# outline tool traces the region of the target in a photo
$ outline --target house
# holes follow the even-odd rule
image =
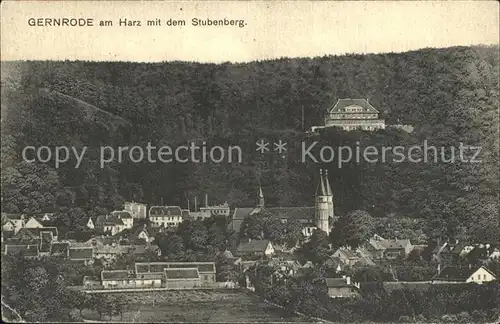
[[[227,202],[223,204],[210,206],[208,203],[208,197],[209,196],[205,195],[205,206],[199,208],[199,211],[195,210],[194,212],[190,212],[190,216],[197,220],[201,220],[206,218],[222,216],[220,217],[228,217],[230,214],[230,208]]]
[[[28,221],[25,223],[24,227],[29,229],[36,228],[42,228],[43,226],[39,221],[34,218],[36,217],[30,217]]]
[[[70,247],[67,251],[68,255],[68,259],[72,261],[77,261],[82,262],[87,265],[88,264],[92,264],[93,262],[94,253],[94,249],[90,247]]]
[[[236,251],[236,255],[244,257],[257,256],[262,257],[266,256],[267,257],[271,256],[274,252],[274,248],[269,240],[251,240],[251,239],[246,242],[241,242],[238,246]]]
[[[93,230],[94,228],[95,230],[95,225],[91,217],[90,216],[86,224],[86,227]]]
[[[110,233],[111,235],[115,235],[128,228],[130,228],[130,221],[131,217],[129,213],[120,213],[122,212],[115,213],[115,212],[108,215],[101,215],[97,217],[96,221],[95,226],[104,232]],[[124,217],[124,221],[122,218],[120,217]]]
[[[481,264],[499,257],[500,253],[498,247],[494,246],[490,244],[476,244],[473,248],[465,257],[466,262],[470,264]]]
[[[129,254],[131,249],[130,246],[125,246],[119,245],[115,244],[117,245],[107,246],[99,245],[94,247],[93,250],[93,255],[95,259],[101,259],[105,261],[110,261],[116,259],[119,255]]]
[[[40,256],[39,253],[39,245],[37,244],[29,245],[31,244],[22,245],[6,244],[4,254],[9,255],[21,256],[25,258],[37,258]]]
[[[371,104],[370,104],[368,99],[352,99],[349,98],[345,99],[338,99],[336,103],[331,106],[327,110],[324,121],[324,126],[312,126],[313,133],[316,129],[330,127],[338,127],[344,130],[349,131],[357,129],[372,131],[379,129],[385,129],[385,122],[383,119],[379,119],[379,111]]]
[[[159,257],[161,256],[161,251],[158,246],[159,245],[149,244],[142,245],[131,245],[130,248],[129,253],[130,253],[138,257],[149,256],[147,255],[151,256],[153,255]]]
[[[500,260],[500,248],[498,247],[492,247],[490,250],[490,255],[489,253],[488,259],[492,261],[493,260]]]
[[[413,246],[409,240],[403,239],[385,239],[380,236],[375,234],[363,248],[364,252],[372,259],[376,260],[385,259],[395,259],[399,257],[406,257],[410,254],[413,249]]]
[[[177,206],[152,206],[149,211],[149,219],[153,225],[156,227],[175,228],[183,221],[181,208]]]
[[[47,221],[45,222],[51,221],[51,220],[54,215],[54,213],[44,213],[43,216],[41,216],[40,220],[43,221]]]
[[[192,289],[197,288],[202,286],[202,282],[197,267],[192,267],[188,268],[164,268],[165,278],[165,284],[167,288],[178,289]]]
[[[298,261],[291,258],[285,258],[281,257],[279,258],[272,258],[267,264],[272,267],[275,268],[275,273],[273,273],[277,276],[295,276],[298,270],[301,266],[299,262]]]
[[[353,251],[347,248],[342,247],[338,249],[337,249],[332,256],[337,258],[346,266],[351,267],[355,265],[360,259],[360,257]]]
[[[101,284],[104,289],[126,289],[149,288],[159,288],[163,286],[162,283],[164,280],[164,273],[152,273],[144,274],[137,276],[133,271],[123,270],[102,270],[101,273]]]
[[[24,228],[22,232],[30,232],[33,236],[41,239],[47,242],[57,241],[58,239],[58,231],[57,227],[37,227],[35,228]],[[19,234],[21,231],[17,233]]]
[[[491,281],[496,280],[496,275],[484,266],[475,267],[468,265],[470,266],[462,267],[446,266],[432,279],[433,283],[473,283],[480,284]]]
[[[23,214],[11,214],[3,213],[1,214],[2,224],[2,229],[4,224],[10,223],[13,225],[8,225],[6,229],[7,230],[13,230],[15,234],[22,228],[24,228],[25,224],[25,215]]]
[[[326,285],[328,292],[329,297],[334,298],[354,298],[360,296],[360,287],[359,283],[353,283],[350,277],[343,276],[342,278],[325,278]]]
[[[133,226],[131,234],[127,237],[131,242],[135,242],[137,244],[141,244],[140,242],[150,243],[154,241],[157,230],[152,226],[148,226],[147,224]]]
[[[142,203],[132,202],[125,202],[124,205],[124,211],[126,211],[130,213],[134,220],[135,219],[146,219],[147,215],[147,205]]]
[[[13,221],[6,219],[5,222],[2,222],[2,231],[13,232],[14,232],[15,228],[15,223]]]
[[[140,275],[148,273],[163,273],[165,268],[197,268],[201,282],[201,284],[210,284],[215,283],[216,279],[216,271],[214,262],[135,262],[135,269],[136,275]]]
[[[114,211],[110,213],[111,218],[116,218],[122,220],[123,223],[125,227],[124,229],[132,229],[134,220],[130,212],[126,211]]]

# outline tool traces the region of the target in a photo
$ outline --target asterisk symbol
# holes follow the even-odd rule
[[[256,151],[260,151],[260,153],[263,153],[270,150],[266,147],[270,144],[264,141],[265,140],[260,140],[260,142],[256,142],[257,147]]]
[[[283,144],[282,140],[278,140],[280,141],[278,143],[274,143],[275,146],[274,151],[278,151],[279,155],[280,154],[284,151],[286,151],[288,150],[284,147],[288,144],[286,142],[284,143]]]

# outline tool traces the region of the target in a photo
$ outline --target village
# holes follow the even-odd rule
[[[198,207],[195,201],[194,211],[176,206],[150,206],[136,202],[127,202],[122,210],[94,218],[89,218],[86,224],[89,230],[97,230],[104,235],[95,236],[83,242],[70,238],[60,238],[58,228],[49,225],[53,220],[54,214],[33,215],[15,214],[2,214],[2,254],[32,259],[55,258],[87,266],[100,262],[104,265],[99,277],[83,277],[79,288],[87,292],[98,291],[147,291],[153,289],[167,290],[226,289],[244,288],[255,290],[250,271],[254,271],[258,265],[273,268],[271,278],[304,276],[315,267],[325,267],[328,273],[324,283],[331,298],[357,298],[363,293],[362,285],[366,283],[357,281],[349,275],[357,268],[398,265],[402,260],[423,260],[435,267],[435,271],[427,274],[420,280],[400,280],[395,276],[383,280],[382,285],[388,289],[401,289],[411,287],[422,290],[431,285],[482,284],[497,280],[495,273],[489,269],[489,263],[500,260],[500,248],[487,242],[472,244],[465,242],[430,242],[426,244],[415,244],[405,237],[385,238],[375,234],[356,248],[345,246],[327,250],[327,255],[321,264],[314,260],[300,262],[296,252],[319,231],[329,234],[331,223],[337,219],[333,207],[333,192],[326,172],[321,171],[314,205],[310,207],[267,207],[262,187],[256,190],[256,205],[252,207],[238,207],[231,209],[228,204],[210,205],[206,194],[204,206]],[[225,224],[226,229],[238,233],[238,244],[231,248],[226,246],[223,250],[216,251],[209,262],[185,262],[168,260],[154,238],[165,233],[174,232],[185,222],[201,222],[208,219],[217,219]],[[294,221],[301,225],[301,238],[291,247],[266,239],[252,239],[241,233],[242,226],[249,217],[258,217],[265,212],[273,215],[283,224]],[[222,277],[216,273],[221,270],[220,259],[239,275],[230,279]],[[116,260],[125,256],[130,258],[122,270],[112,266]]]

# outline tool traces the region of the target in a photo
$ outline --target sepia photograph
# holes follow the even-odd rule
[[[487,323],[500,323],[499,111],[500,107],[499,3],[493,1],[3,1],[1,7],[1,314],[6,323]]]

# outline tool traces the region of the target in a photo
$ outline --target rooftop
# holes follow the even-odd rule
[[[237,252],[240,253],[264,252],[270,242],[269,240],[252,240],[248,242],[243,242],[238,245]]]
[[[69,259],[74,260],[88,260],[93,258],[93,248],[89,247],[84,247],[80,248],[70,248],[68,251],[69,255]]]
[[[178,279],[199,279],[199,277],[198,268],[165,268],[165,275],[167,280]]]
[[[363,108],[361,112],[368,113],[378,113],[378,110],[373,107],[368,101],[367,99],[355,99],[348,98],[344,99],[338,99],[338,101],[332,106],[328,109],[328,112],[332,113],[339,112],[345,112],[345,108],[352,106],[354,107],[358,107]]]

